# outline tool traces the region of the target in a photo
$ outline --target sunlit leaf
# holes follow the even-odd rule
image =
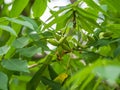
[[[10,12],[10,16],[12,17],[16,17],[20,15],[20,14],[24,9],[28,3],[30,1],[28,0],[15,0],[13,4],[12,9]]]
[[[43,14],[47,7],[47,0],[35,0],[35,1],[32,7],[33,13],[34,18],[35,17],[39,17]]]
[[[68,74],[64,73],[60,74],[54,79],[54,81],[59,83],[61,84],[66,80],[64,79],[68,78]]]

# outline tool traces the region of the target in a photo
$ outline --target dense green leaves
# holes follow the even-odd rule
[[[60,8],[55,11],[49,8],[49,2],[54,2],[54,0],[13,0],[9,3],[4,3],[4,0],[0,0],[0,90],[7,90],[8,88],[12,90],[16,90],[16,88],[20,90],[81,90],[120,90],[120,30],[120,22],[119,15],[120,17],[119,4],[120,0],[76,0],[76,2],[72,3],[75,0],[71,0],[71,4],[64,6],[58,6],[53,8]],[[51,16],[44,18],[48,18],[45,22],[40,19],[46,10],[46,9],[50,9]]]

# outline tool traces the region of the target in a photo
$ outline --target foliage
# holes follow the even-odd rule
[[[58,11],[50,10],[51,16],[44,23],[40,18],[44,13],[47,7],[49,0],[14,0],[10,3],[5,3],[4,0],[0,0],[0,90],[16,90],[120,90],[120,30],[120,9],[119,5],[120,0],[79,0],[75,2],[64,7],[60,7]],[[86,4],[86,8],[82,6]],[[12,7],[10,10],[10,5]],[[54,48],[49,47],[51,46],[54,47]]]

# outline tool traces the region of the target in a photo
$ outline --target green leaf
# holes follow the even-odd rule
[[[120,2],[120,0],[114,0],[114,2],[111,0],[105,0],[101,1],[108,5],[109,9],[110,10],[114,12],[119,12],[120,6],[119,8],[120,4],[117,2]]]
[[[47,0],[35,0],[35,1],[32,7],[33,12],[33,16],[38,18],[43,15],[43,14],[47,7]]]
[[[52,15],[46,20],[48,21],[54,19],[52,18],[57,18],[58,17],[60,13],[64,12],[66,9],[66,11],[70,9],[71,7],[72,6],[68,6],[66,7],[60,8],[60,10],[56,11],[51,11],[53,10],[50,11]],[[52,13],[53,12],[55,13]]]
[[[11,22],[19,24],[27,27],[33,30],[35,29],[33,27],[32,24],[27,21],[19,20],[21,19],[11,18],[5,17],[6,19],[7,20]]]
[[[72,13],[72,11],[70,10],[64,14],[63,15],[56,18],[52,20],[52,21],[45,25],[43,29],[49,28],[53,25],[58,23],[59,21],[59,23],[64,21],[63,20],[67,18],[67,19],[71,17]]]
[[[91,25],[87,22],[86,21],[83,17],[79,17],[77,18],[78,22],[78,25],[79,23],[81,27],[87,31],[87,32],[92,33],[93,31],[92,27],[91,26],[93,25]]]
[[[106,15],[108,14],[98,5],[93,1],[95,0],[89,1],[91,0],[84,0],[87,4],[88,6],[99,12],[100,12],[100,11]]]
[[[12,29],[13,27],[16,32],[18,35],[21,31],[21,28],[22,26],[15,23],[11,23]],[[11,47],[7,54],[5,54],[4,58],[7,59],[11,58],[15,50],[15,48],[13,47]],[[6,44],[10,46],[11,46],[13,42],[16,38],[15,36],[11,36],[8,40],[8,42]]]
[[[8,40],[9,40],[10,36],[9,32],[5,31],[1,31],[0,36],[0,47],[5,45]]]
[[[35,30],[39,29],[38,28],[38,26],[36,22],[32,19],[28,17],[21,15],[23,16],[19,16],[26,21],[29,21],[27,22],[31,23]]]
[[[7,53],[10,48],[11,47],[5,46],[1,47],[0,48],[0,55],[3,55]]]
[[[95,46],[104,46],[110,44],[110,40],[104,39],[100,39],[93,44]]]
[[[50,76],[52,80],[56,78],[58,75],[57,74],[51,65],[48,65],[48,68]]]
[[[41,48],[38,48],[34,46],[30,46],[32,47],[22,48],[17,50],[18,53],[19,51],[20,55],[28,57],[31,57],[37,53],[41,53]]]
[[[10,60],[3,60],[1,64],[3,67],[9,70],[23,72],[29,72],[27,64],[27,61],[23,60],[16,59],[12,59]]]
[[[99,58],[99,54],[92,52],[83,52],[82,54],[82,58],[88,63],[93,62]]]
[[[44,31],[46,32],[42,33],[43,36],[47,38],[53,37],[54,36],[52,31]]]
[[[105,66],[99,66],[97,67],[93,70],[95,74],[96,73],[100,78],[101,76],[103,79],[107,79],[108,83],[113,84],[115,83],[117,78],[119,77],[120,73],[120,66],[116,65],[109,65]],[[112,75],[111,73],[112,71]]]
[[[0,5],[3,4],[4,0],[0,0]]]
[[[120,55],[120,45],[115,49],[114,54],[115,57]]]
[[[47,78],[42,76],[41,79],[41,80],[45,85],[49,85],[48,88],[53,88],[51,89],[53,90],[61,90],[61,85],[60,84],[48,79]],[[49,86],[50,86],[51,87],[49,87]]]
[[[13,4],[12,8],[10,12],[10,16],[12,17],[16,17],[19,16],[26,6],[28,4],[29,0],[15,0]]]
[[[120,31],[119,33],[120,28],[120,24],[108,24],[107,27],[109,31],[113,33],[113,37],[115,38],[118,37],[116,38],[120,37]]]
[[[92,13],[87,12],[84,10],[77,8],[78,16],[78,18],[81,18],[83,19],[85,23],[90,24],[89,26],[93,26],[101,28],[100,27],[100,25],[96,22],[97,16],[93,15],[90,14]],[[82,19],[78,19],[80,20]]]
[[[93,74],[89,75],[89,76],[85,81],[85,83],[81,86],[81,90],[84,90],[85,87],[87,87],[87,85],[91,82],[89,81],[93,81],[91,80],[95,77],[94,74]]]
[[[0,90],[8,90],[8,85],[7,87],[8,83],[8,78],[6,74],[2,72],[0,72]]]
[[[47,41],[43,39],[44,40],[40,39],[42,40],[35,41],[35,44],[39,47],[40,47],[45,50],[48,51],[50,50],[47,45]]]
[[[17,36],[16,32],[10,27],[9,26],[1,25],[0,25],[0,29],[7,31],[12,34],[12,35]]]
[[[85,11],[85,10],[78,7],[76,7],[76,10],[79,14],[80,15],[84,16],[88,18],[90,18],[96,20],[98,17],[98,15],[93,15],[95,14]]]
[[[98,49],[98,51],[100,54],[101,55],[106,56],[110,56],[111,54],[111,48],[108,44],[107,46],[103,46]]]
[[[39,83],[40,83],[41,77],[45,70],[51,61],[52,60],[52,56],[54,55],[50,54],[45,58],[45,60],[43,64],[40,69],[36,72],[32,78],[27,84],[26,90],[35,90]]]
[[[111,29],[120,29],[120,24],[108,24],[107,27]]]
[[[28,44],[29,42],[29,38],[25,37],[21,37],[17,39],[13,42],[12,46],[16,48],[22,48]]]

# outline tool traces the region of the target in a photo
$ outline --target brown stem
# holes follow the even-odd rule
[[[73,4],[76,0],[71,0],[69,1]]]

